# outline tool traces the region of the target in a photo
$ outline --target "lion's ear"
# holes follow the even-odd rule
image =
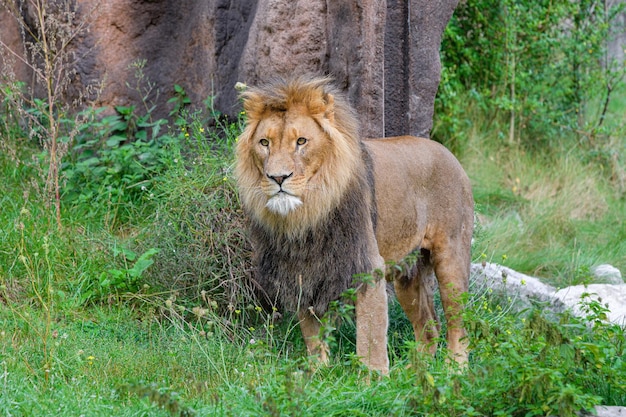
[[[335,118],[334,111],[335,113],[334,104],[334,97],[332,94],[328,93],[325,97],[325,102],[326,104],[324,113],[324,117],[329,120],[330,124],[334,124],[335,120]]]

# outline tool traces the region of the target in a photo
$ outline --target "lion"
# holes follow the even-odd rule
[[[328,346],[319,338],[320,322],[331,301],[339,299],[348,288],[356,288],[356,355],[371,369],[386,374],[390,371],[387,349],[388,305],[385,279],[374,273],[371,282],[359,284],[354,275],[384,271],[386,263],[400,264],[409,254],[418,253],[416,265],[398,272],[398,268],[388,268],[387,278],[393,280],[396,296],[411,323],[420,349],[435,353],[439,327],[433,303],[434,272],[438,281],[447,327],[447,347],[455,360],[463,365],[468,359],[466,335],[462,321],[462,295],[468,291],[471,242],[473,230],[473,200],[470,181],[457,159],[442,145],[429,139],[407,136],[373,139],[360,139],[358,118],[345,95],[326,77],[305,76],[278,80],[243,91],[242,97],[247,123],[237,142],[235,172],[242,205],[248,220],[258,281],[268,299],[277,301],[283,309],[296,313],[308,353],[323,362],[328,362]]]

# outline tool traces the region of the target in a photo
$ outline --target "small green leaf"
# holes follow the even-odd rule
[[[121,142],[125,140],[125,138],[121,136],[117,135],[113,135],[115,136],[112,136],[105,142],[107,146],[113,148],[113,147],[117,147],[120,143]]]

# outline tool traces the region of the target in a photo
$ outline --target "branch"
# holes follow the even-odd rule
[[[45,78],[44,75],[39,68],[38,68],[32,64],[25,58],[16,52],[0,39],[0,46],[1,46],[6,49],[9,53],[15,57],[20,61],[31,69],[37,76],[41,78]]]

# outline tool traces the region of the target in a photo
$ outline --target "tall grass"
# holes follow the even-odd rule
[[[563,146],[543,151],[503,141],[503,126],[488,119],[480,109],[469,106],[467,132],[451,144],[472,180],[477,213],[476,256],[483,254],[498,262],[505,258],[508,266],[523,272],[538,276],[555,285],[564,286],[588,282],[593,279],[591,269],[600,264],[609,263],[621,270],[626,271],[626,227],[622,220],[626,214],[626,199],[621,179],[626,170],[622,154],[626,148],[626,136],[612,136],[605,149],[615,155],[613,163],[604,158],[597,158],[595,150],[584,147],[571,147],[572,139],[563,140]]]

